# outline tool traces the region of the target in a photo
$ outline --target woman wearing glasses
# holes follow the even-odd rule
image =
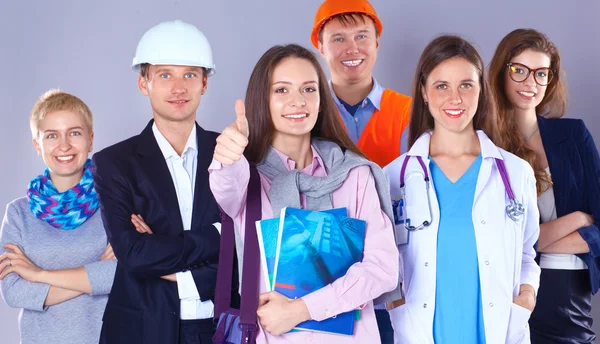
[[[457,36],[441,36],[430,43],[421,55],[414,81],[412,110],[409,131],[409,151],[384,168],[389,179],[394,203],[396,228],[407,233],[407,243],[400,247],[400,276],[404,299],[388,305],[396,343],[529,343],[528,320],[534,305],[540,271],[534,260],[535,252],[533,247],[538,238],[539,227],[534,174],[525,161],[497,147],[495,105],[484,75],[484,66],[479,54],[470,43]]]
[[[503,135],[507,149],[530,163],[534,170],[537,183],[537,202],[541,218],[540,234],[537,249],[542,270],[540,287],[535,310],[530,321],[532,343],[592,343],[596,337],[592,330],[591,305],[591,295],[597,293],[600,283],[597,261],[600,254],[600,158],[592,137],[582,120],[572,119],[558,119],[564,115],[566,104],[566,96],[560,66],[560,55],[555,45],[542,33],[529,29],[519,29],[509,33],[500,43],[490,64],[490,78],[492,89],[497,96]]]

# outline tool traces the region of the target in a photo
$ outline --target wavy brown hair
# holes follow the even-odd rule
[[[277,45],[266,51],[257,63],[250,77],[245,98],[246,115],[249,123],[249,142],[244,154],[249,162],[257,164],[263,160],[273,139],[275,130],[270,111],[270,93],[273,71],[285,58],[298,58],[307,60],[312,64],[318,75],[318,84],[320,99],[318,118],[311,132],[311,138],[325,139],[334,142],[344,150],[349,150],[364,157],[349,137],[341,121],[324,72],[314,54],[304,47],[295,44]]]
[[[513,106],[509,100],[505,90],[506,73],[508,73],[507,65],[516,56],[527,50],[531,50],[546,54],[550,59],[550,69],[554,71],[554,77],[548,86],[543,100],[536,108],[536,113],[547,118],[559,118],[563,116],[566,110],[566,91],[563,80],[564,76],[560,67],[560,55],[556,46],[542,33],[532,29],[516,29],[504,37],[497,47],[489,67],[489,73],[490,85],[498,104],[499,122],[501,126],[501,134],[507,150],[528,162],[533,168],[537,184],[536,186],[538,195],[544,191],[544,185],[552,185],[551,177],[536,162],[535,152],[528,147],[519,130],[517,121],[513,111]]]
[[[431,72],[444,61],[455,58],[462,58],[474,65],[478,71],[480,88],[477,110],[473,118],[473,125],[476,130],[483,130],[490,139],[498,146],[502,147],[502,142],[497,129],[497,119],[495,103],[486,79],[483,61],[474,46],[464,39],[455,35],[443,35],[432,40],[423,51],[419,60],[413,84],[412,94],[413,98],[409,128],[409,136],[408,143],[410,148],[422,134],[434,128],[434,120],[424,99],[421,90]]]

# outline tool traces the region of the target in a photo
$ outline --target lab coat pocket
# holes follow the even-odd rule
[[[505,240],[506,248],[506,257],[503,259],[508,267],[512,267],[513,275],[513,288],[518,289],[521,283],[521,271],[523,262],[524,238],[524,232],[523,215],[515,221],[506,216],[505,221],[506,228],[510,230],[505,231],[506,242]]]
[[[428,343],[422,339],[422,335],[412,319],[408,306],[405,304],[389,311],[390,320],[394,331],[394,344],[421,344]]]
[[[394,232],[396,243],[396,245],[400,247],[408,244],[408,239],[409,233],[405,226],[404,207],[404,200],[399,197],[395,199],[392,199],[392,206],[394,218]]]
[[[510,315],[507,334],[506,340],[506,344],[511,344],[530,343],[530,337],[529,330],[528,321],[532,313],[527,309],[511,302]]]

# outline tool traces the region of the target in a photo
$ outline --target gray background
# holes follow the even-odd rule
[[[28,124],[28,116],[35,101],[46,89],[59,87],[82,98],[91,108],[95,117],[95,151],[140,132],[151,117],[149,102],[137,89],[135,73],[131,71],[130,65],[138,41],[146,30],[161,21],[179,19],[192,23],[205,33],[212,46],[217,72],[209,81],[208,93],[202,98],[197,120],[204,128],[220,131],[234,119],[234,100],[243,97],[251,70],[261,54],[272,45],[295,42],[310,47],[309,37],[314,15],[321,0],[280,1],[268,0],[234,0],[226,1],[186,0],[68,1],[2,0],[0,7],[0,86],[2,167],[0,171],[0,210],[12,199],[24,196],[28,181],[43,170],[44,165],[33,149]],[[461,0],[455,1],[414,1],[372,0],[384,26],[378,61],[374,73],[379,82],[402,93],[410,94],[410,87],[418,57],[424,47],[433,37],[442,33],[459,33],[477,45],[487,64],[503,35],[516,28],[531,27],[543,31],[559,46],[568,78],[569,102],[567,117],[583,118],[598,143],[600,135],[600,122],[596,120],[599,68],[600,2],[596,0],[502,1]],[[0,302],[0,343],[18,343],[17,311]],[[596,300],[595,311],[600,316],[600,305]]]

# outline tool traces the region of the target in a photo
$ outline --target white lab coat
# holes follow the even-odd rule
[[[529,310],[512,303],[513,297],[518,295],[521,284],[529,284],[538,290],[540,275],[540,269],[534,260],[535,256],[534,245],[539,237],[539,217],[535,181],[533,170],[527,162],[495,146],[482,131],[477,131],[481,147],[482,160],[477,182],[472,214],[477,247],[484,325],[487,344],[530,343],[528,321],[530,314]],[[440,213],[433,182],[430,182],[430,193],[432,221],[430,227],[410,233],[404,229],[404,224],[396,224],[396,232],[408,239],[406,244],[400,246],[400,280],[406,303],[389,312],[394,330],[395,343],[434,343],[432,330],[435,309],[437,236]],[[405,172],[406,214],[414,226],[430,219],[423,171],[416,157],[421,156],[430,177],[429,156],[430,133],[425,133],[415,143],[408,153],[401,156],[383,168],[390,182],[392,200],[400,199],[400,170],[406,155],[411,156]],[[508,203],[508,197],[494,158],[503,158],[516,199],[525,206],[525,213],[515,222],[506,215],[505,208]]]

